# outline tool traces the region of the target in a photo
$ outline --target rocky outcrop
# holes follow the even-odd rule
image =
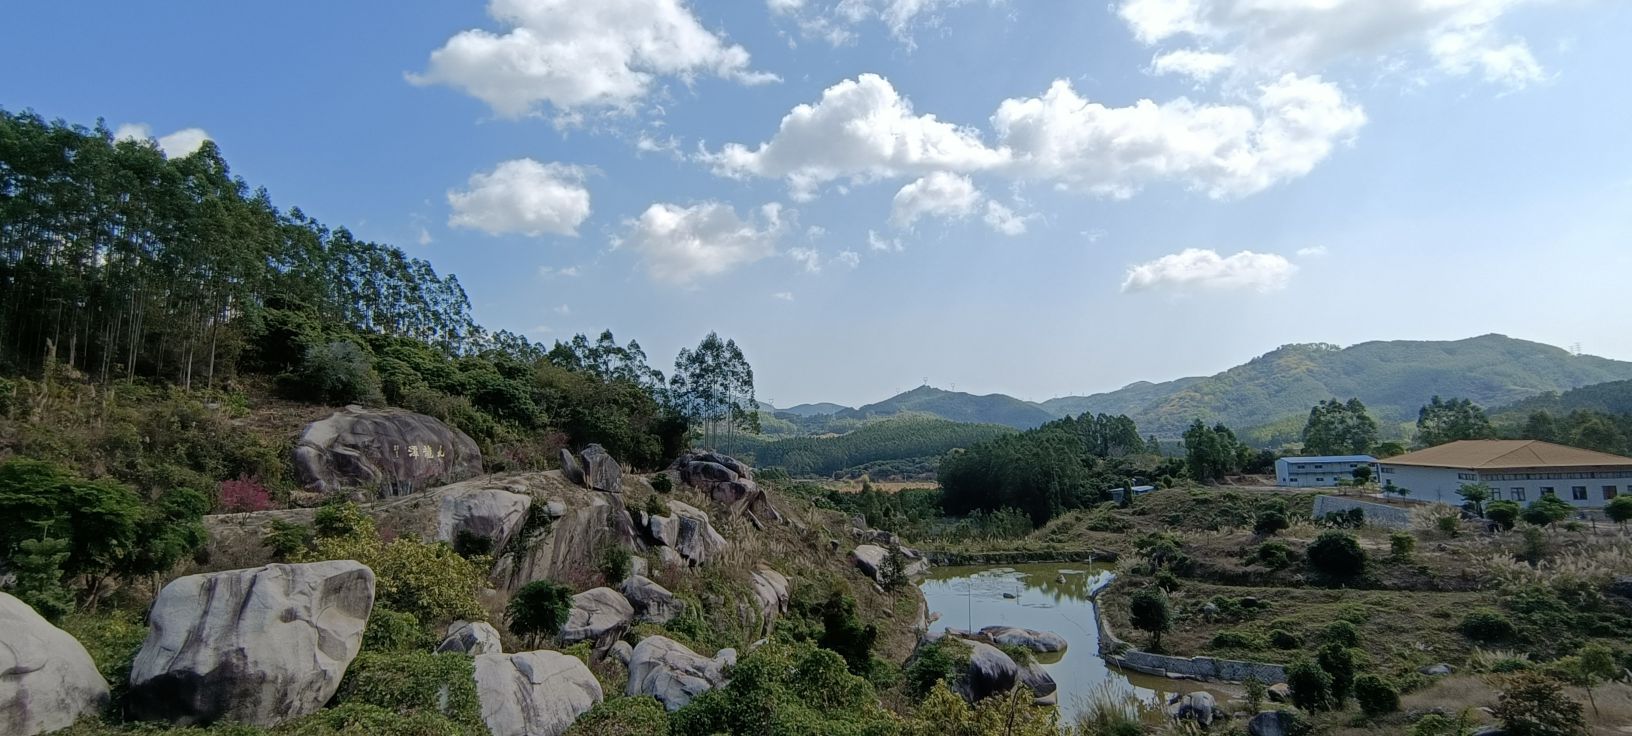
[[[858,546],[851,552],[851,557],[859,569],[877,582],[884,583],[888,577],[886,563],[889,553],[887,548],[872,544],[863,544]],[[912,559],[901,553],[901,572],[909,578],[926,574],[929,568],[928,562],[922,558]]]
[[[704,492],[713,500],[725,506],[733,516],[748,514],[758,523],[780,520],[781,516],[766,494],[753,480],[751,468],[733,457],[714,452],[691,451],[681,455],[671,467],[679,471],[681,482]]]
[[[552,651],[533,651],[513,654],[485,654],[475,657],[474,677],[483,720],[492,736],[558,736],[567,730],[577,718],[603,699],[602,688],[587,666],[578,658]]]
[[[620,639],[609,648],[607,654],[607,659],[617,662],[627,668],[631,661],[633,650],[632,646],[626,641]]]
[[[959,680],[959,689],[967,700],[975,702],[992,695],[1008,692],[1021,682],[1021,668],[1004,652],[984,642],[964,640],[971,649],[969,662],[963,678]]]
[[[582,487],[586,481],[583,469],[571,451],[562,447],[558,452],[562,475],[569,482]]]
[[[1020,682],[1034,693],[1034,703],[1038,705],[1057,705],[1058,687],[1056,682],[1041,664],[1034,662],[1030,662],[1020,668]]]
[[[621,592],[632,606],[639,621],[658,624],[665,624],[681,613],[684,608],[684,602],[678,599],[668,590],[654,581],[640,575],[633,575],[620,585]]]
[[[761,564],[750,575],[750,584],[759,608],[759,613],[765,629],[768,631],[773,622],[782,615],[786,614],[790,599],[790,585],[788,579],[780,573]]]
[[[437,512],[437,540],[455,545],[462,537],[490,539],[492,551],[503,549],[507,541],[525,523],[532,501],[530,496],[497,489],[478,489],[455,495],[444,495],[440,500]]]
[[[1167,709],[1170,717],[1182,721],[1192,721],[1198,724],[1204,729],[1210,728],[1215,721],[1223,721],[1228,719],[1228,714],[1220,707],[1212,694],[1204,691],[1199,691],[1175,696],[1170,700]]]
[[[329,494],[361,490],[382,497],[399,496],[482,474],[482,459],[476,443],[465,433],[429,416],[396,409],[373,410],[352,406],[306,426],[292,454],[297,479],[307,491]]]
[[[1002,646],[1015,646],[1022,647],[1036,653],[1052,653],[1065,651],[1068,645],[1064,638],[1051,632],[1045,632],[1016,627],[998,626],[988,626],[982,628],[978,633],[991,643]]]
[[[626,696],[646,695],[656,698],[670,712],[678,710],[706,691],[726,684],[725,669],[735,664],[737,654],[731,649],[722,650],[712,659],[697,654],[674,640],[661,636],[649,636],[633,648],[628,665],[629,675]]]
[[[593,641],[599,649],[602,645],[609,646],[613,640],[617,639],[634,619],[635,611],[629,600],[617,591],[606,587],[599,587],[575,595],[567,620],[559,632],[559,637],[563,644],[569,645],[581,641]]]
[[[580,454],[583,464],[584,485],[592,490],[614,493],[621,493],[623,488],[621,467],[603,447],[598,444],[589,444]]]
[[[66,728],[85,715],[94,715],[108,704],[109,687],[83,646],[70,635],[52,625],[25,603],[5,593],[0,593],[0,671],[0,733],[30,736]]]
[[[283,564],[178,578],[162,588],[150,612],[151,629],[132,665],[127,709],[139,720],[168,720],[181,725],[208,724],[222,719],[266,727],[316,711],[333,696],[358,649],[374,599],[375,577],[367,567],[350,560],[293,565]]]
[[[690,505],[670,499],[667,503],[671,513],[667,516],[646,515],[644,529],[647,537],[653,545],[674,550],[683,560],[692,565],[704,565],[725,549],[727,542],[714,528],[708,514]],[[659,550],[661,562],[666,561]]]
[[[448,628],[447,636],[436,649],[437,653],[452,652],[462,653],[473,657],[485,654],[497,654],[503,652],[500,634],[493,626],[485,622],[454,621]]]
[[[566,485],[562,479],[555,482],[566,488],[545,504],[552,521],[547,530],[536,537],[520,552],[503,554],[496,563],[492,580],[497,588],[511,593],[529,582],[545,579],[570,579],[584,570],[597,568],[601,551],[611,546],[634,547],[636,537],[621,494],[600,493]]]

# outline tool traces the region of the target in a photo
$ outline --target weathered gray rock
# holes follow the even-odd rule
[[[1034,662],[1030,662],[1020,668],[1020,682],[1033,692],[1035,704],[1042,705],[1056,704],[1057,698],[1057,683],[1041,664]]]
[[[352,406],[306,426],[292,452],[296,477],[306,490],[328,494],[358,490],[370,491],[381,497],[403,495],[439,485],[460,481],[482,474],[482,459],[476,443],[466,434],[432,417],[397,409],[370,410]]]
[[[83,646],[69,634],[52,625],[25,603],[5,593],[0,593],[0,733],[30,736],[66,728],[82,716],[95,714],[108,704],[109,687]]]
[[[790,587],[788,579],[779,572],[762,565],[756,568],[750,575],[750,583],[757,602],[761,618],[767,631],[776,619],[786,613],[790,599]]]
[[[633,649],[628,665],[629,677],[626,694],[630,696],[647,695],[654,697],[670,712],[678,710],[700,695],[715,687],[723,686],[726,682],[725,670],[736,663],[735,650],[723,649],[712,659],[700,655],[667,637],[653,636],[641,640]]]
[[[673,514],[671,505],[671,515],[667,516],[646,515],[645,530],[649,538],[657,545],[670,548],[677,546],[679,537],[679,517]]]
[[[607,657],[612,660],[618,662],[627,668],[631,660],[632,656],[633,648],[627,641],[619,640],[612,645],[608,650]]]
[[[998,645],[1023,647],[1037,653],[1051,653],[1065,651],[1068,645],[1065,639],[1051,632],[1045,632],[1016,627],[998,626],[988,626],[981,629],[979,633],[993,643]]]
[[[1281,703],[1287,703],[1291,701],[1291,691],[1290,686],[1286,683],[1277,683],[1269,686],[1266,690],[1267,695],[1272,702]]]
[[[580,486],[585,485],[586,479],[584,471],[572,453],[564,447],[557,452],[563,476],[567,481]]]
[[[1446,676],[1453,674],[1455,670],[1452,666],[1446,663],[1440,663],[1424,667],[1418,670],[1422,674],[1435,677]]]
[[[266,727],[316,711],[332,697],[359,648],[374,598],[375,580],[372,571],[355,561],[331,561],[295,565],[282,564],[178,578],[162,588],[150,612],[151,629],[132,665],[127,709],[139,720],[168,720],[182,725],[207,724],[222,719]]]
[[[674,541],[670,546],[692,565],[706,564],[726,548],[727,542],[714,528],[707,513],[682,502],[670,500],[668,504],[675,524]]]
[[[886,571],[886,561],[889,553],[887,548],[872,544],[860,544],[852,551],[851,556],[858,568],[878,582],[885,583]],[[922,575],[928,572],[929,566],[926,559],[911,560],[902,555],[901,564],[903,574],[910,578]]]
[[[479,489],[442,497],[438,508],[437,527],[437,540],[455,544],[462,535],[491,539],[491,550],[502,550],[510,538],[525,523],[532,501],[530,496],[498,489]]]
[[[1167,711],[1174,719],[1194,721],[1205,729],[1211,726],[1215,720],[1224,720],[1229,716],[1217,703],[1213,695],[1204,691],[1199,691],[1176,696]]]
[[[621,493],[623,489],[621,468],[615,459],[599,444],[589,444],[580,454],[583,464],[584,483],[589,489],[612,493]]]
[[[972,703],[994,694],[1007,693],[1021,681],[1021,668],[1004,652],[986,643],[972,640],[964,640],[971,649],[969,664],[965,676],[960,683],[961,694]]]
[[[599,587],[575,595],[567,621],[560,630],[559,637],[564,645],[586,640],[608,645],[624,631],[634,618],[635,612],[629,600],[617,591],[606,587]]]
[[[676,568],[686,566],[686,561],[680,554],[671,547],[660,547],[656,550],[658,561],[660,566],[666,568]]]
[[[449,627],[446,637],[437,648],[437,653],[450,652],[458,652],[473,656],[504,653],[499,632],[491,625],[485,622],[454,621]]]
[[[1296,721],[1296,715],[1285,711],[1270,710],[1261,712],[1250,719],[1247,725],[1247,733],[1251,736],[1287,736],[1291,731]]]
[[[660,624],[665,624],[684,611],[684,602],[678,599],[668,590],[654,581],[639,575],[633,575],[620,585],[621,592],[631,605],[639,621]]]
[[[567,730],[577,718],[603,699],[602,688],[587,666],[578,658],[551,651],[533,651],[513,654],[484,654],[476,657],[474,677],[483,720],[493,736],[558,736]]]
[[[679,471],[681,482],[706,493],[712,500],[725,506],[733,517],[745,513],[762,523],[781,519],[781,515],[770,501],[769,496],[753,481],[751,468],[736,459],[719,453],[692,451],[684,454],[671,466]]]

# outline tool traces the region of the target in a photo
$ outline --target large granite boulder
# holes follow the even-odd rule
[[[722,650],[712,659],[697,654],[680,643],[663,636],[649,636],[633,648],[628,665],[629,678],[625,694],[631,696],[648,695],[657,699],[670,712],[678,710],[712,688],[726,684],[725,670],[736,663],[736,652],[731,649]]]
[[[879,583],[884,583],[887,576],[886,563],[889,553],[888,548],[872,544],[860,544],[852,551],[851,557],[859,569]],[[902,573],[909,578],[927,573],[929,566],[927,560],[909,558],[905,553],[901,553],[901,561]],[[898,547],[896,552],[902,552]]]
[[[1182,721],[1193,721],[1205,729],[1210,728],[1215,721],[1222,721],[1228,718],[1228,714],[1219,706],[1215,697],[1204,690],[1174,696],[1168,706],[1168,713],[1172,718]]]
[[[961,694],[972,703],[995,694],[1007,693],[1021,682],[1021,667],[1008,655],[995,647],[980,641],[964,640],[971,649],[969,663],[964,676],[959,683]]]
[[[563,477],[568,481],[576,485],[585,485],[585,477],[584,470],[570,450],[562,447],[558,452]]]
[[[83,716],[97,714],[109,702],[109,687],[84,647],[70,635],[52,625],[25,603],[5,593],[0,593],[0,673],[0,733],[30,736],[66,728]]]
[[[593,490],[614,493],[622,493],[622,469],[614,458],[599,444],[590,444],[580,453],[583,463],[584,485]]]
[[[454,621],[449,627],[445,638],[436,649],[436,653],[453,652],[462,653],[473,657],[478,655],[503,653],[501,637],[495,627],[485,622]]]
[[[476,443],[464,433],[432,417],[397,409],[370,410],[352,406],[306,426],[292,454],[297,479],[309,491],[332,493],[366,490],[382,497],[403,495],[482,474],[482,459]]]
[[[681,482],[706,493],[714,501],[724,505],[733,516],[746,513],[757,522],[775,521],[782,517],[771,503],[768,496],[753,480],[751,468],[737,459],[715,452],[690,451],[681,455],[672,466],[679,471]]]
[[[441,498],[437,514],[437,540],[454,545],[462,536],[490,539],[492,551],[502,550],[509,539],[526,521],[532,502],[531,496],[499,489],[477,489],[454,495],[446,495]]]
[[[594,641],[597,647],[604,644],[609,646],[612,640],[617,639],[634,619],[635,611],[630,601],[617,591],[606,587],[599,587],[575,595],[567,620],[559,632],[559,637],[563,644],[569,645],[581,641]]]
[[[602,687],[588,668],[579,658],[551,651],[533,651],[513,654],[481,654],[474,659],[474,677],[483,720],[492,736],[558,736],[567,730],[577,718],[603,699]]]
[[[329,561],[296,565],[282,564],[178,578],[162,588],[150,612],[151,629],[132,665],[127,708],[139,720],[168,720],[184,726],[226,720],[266,727],[317,711],[333,696],[356,653],[374,600],[375,578],[371,570],[355,561]]]
[[[632,606],[639,621],[657,624],[665,624],[680,614],[684,609],[684,602],[676,598],[673,593],[654,581],[640,575],[633,575],[620,585],[621,592]]]
[[[767,632],[776,619],[787,612],[790,599],[790,585],[788,579],[779,572],[762,565],[750,573],[750,584],[759,608],[759,612],[764,628]]]
[[[1065,651],[1068,645],[1064,638],[1051,632],[1045,632],[1016,627],[995,625],[982,628],[978,633],[990,642],[1002,646],[1018,646],[1037,653],[1052,653]]]
[[[1057,705],[1058,687],[1056,682],[1042,665],[1034,661],[1020,667],[1020,682],[1033,692],[1035,705]]]
[[[725,549],[727,542],[714,528],[708,514],[688,504],[669,499],[670,516],[646,516],[645,533],[653,544],[661,548],[672,548],[679,556],[692,565],[705,564]],[[660,550],[660,560],[665,559]]]

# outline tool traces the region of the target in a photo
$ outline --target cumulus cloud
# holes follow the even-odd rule
[[[935,172],[903,186],[893,198],[891,221],[896,227],[907,228],[921,217],[932,216],[959,219],[966,217],[978,207],[983,198],[969,177],[945,172]]]
[[[840,251],[835,260],[852,269],[858,267],[861,259],[859,253],[850,250]]]
[[[450,226],[476,229],[492,234],[521,234],[536,236],[548,234],[576,236],[578,226],[591,215],[590,194],[583,184],[586,173],[582,167],[558,163],[541,163],[529,158],[504,161],[491,172],[472,174],[464,191],[449,191],[446,198],[453,211],[448,221]]]
[[[648,94],[657,79],[670,76],[686,82],[705,73],[750,84],[776,80],[773,75],[751,70],[749,52],[706,29],[681,0],[490,0],[487,14],[507,29],[503,34],[475,28],[457,33],[431,55],[425,72],[407,76],[416,85],[442,84],[455,87],[487,103],[500,117],[517,118],[537,111],[544,102],[563,112],[587,108],[627,109]]]
[[[1401,54],[1417,54],[1444,73],[1461,75],[1479,72],[1488,81],[1519,88],[1546,77],[1524,39],[1504,36],[1497,27],[1502,17],[1518,7],[1543,0],[1240,0],[1120,0],[1115,9],[1139,41],[1150,45],[1195,44],[1200,47],[1181,49],[1194,55],[1172,58],[1173,72],[1200,58],[1207,48],[1227,48],[1231,63],[1272,75],[1290,71],[1308,71],[1345,59],[1375,60]]]
[[[994,200],[988,200],[986,204],[986,211],[983,220],[990,228],[999,233],[1010,236],[1017,236],[1023,234],[1027,231],[1029,216],[1023,216],[1016,213],[1010,208]]]
[[[1285,287],[1297,270],[1297,266],[1281,255],[1243,251],[1224,258],[1216,250],[1191,248],[1134,266],[1129,270],[1121,288],[1125,292],[1159,289],[1193,289],[1274,291]]]
[[[1065,79],[1054,82],[1042,97],[1004,100],[992,120],[1000,141],[1014,152],[1009,166],[1016,176],[1052,181],[1060,187],[1116,197],[1129,197],[1148,183],[1172,179],[1219,200],[1253,194],[1277,183],[1306,175],[1338,145],[1350,141],[1367,120],[1359,104],[1350,102],[1336,86],[1320,79],[1289,74],[1259,87],[1251,104],[1199,104],[1182,97],[1163,104],[1144,99],[1125,107],[1111,107],[1082,98]]]
[[[899,238],[887,238],[877,233],[876,231],[869,229],[867,236],[869,248],[876,251],[900,251],[905,248]]]
[[[711,201],[688,206],[665,203],[652,204],[640,217],[625,222],[627,234],[615,243],[618,248],[629,247],[640,255],[651,278],[663,282],[685,285],[704,277],[716,276],[774,254],[776,242],[784,229],[781,206],[769,203],[760,208],[758,217],[741,218],[729,204]]]
[[[1083,98],[1067,80],[1056,80],[1042,96],[1003,100],[991,120],[996,142],[988,145],[980,130],[921,115],[881,75],[865,74],[827,88],[819,102],[795,106],[769,140],[752,147],[734,142],[703,156],[721,176],[784,178],[796,200],[812,198],[821,185],[843,179],[859,181],[988,171],[1106,196],[1127,197],[1153,181],[1176,181],[1220,199],[1247,195],[1307,173],[1338,145],[1351,139],[1366,120],[1364,112],[1335,86],[1320,79],[1289,74],[1252,90],[1254,96],[1243,104],[1199,104],[1182,97],[1164,104],[1145,99],[1124,107],[1112,107]]]
[[[1152,62],[1152,71],[1158,74],[1176,74],[1186,76],[1199,81],[1206,81],[1234,65],[1234,58],[1228,54],[1189,49],[1182,49],[1158,55]]]
[[[960,0],[765,0],[773,15],[791,18],[804,36],[823,39],[836,46],[852,42],[855,37],[854,28],[863,23],[876,20],[884,24],[895,38],[911,46],[913,31],[920,27],[938,25],[941,11],[968,2]]]
[[[212,140],[207,132],[199,127],[181,129],[167,135],[156,137],[157,145],[167,158],[178,158],[187,156],[197,151],[205,141]],[[145,141],[154,139],[150,126],[142,123],[128,123],[118,127],[114,134],[115,140],[130,140]]]
[[[1318,257],[1326,255],[1328,251],[1327,247],[1323,245],[1316,245],[1298,249],[1295,254],[1299,257]]]
[[[754,147],[733,143],[703,156],[718,174],[736,177],[786,178],[795,199],[811,199],[819,186],[840,179],[863,181],[909,175],[917,176],[939,171],[968,171],[990,168],[1003,162],[1003,154],[984,145],[978,131],[938,120],[934,115],[917,115],[909,101],[899,95],[887,79],[875,74],[862,74],[857,79],[841,81],[824,91],[819,102],[797,106],[783,118],[773,138]]]
[[[820,253],[812,248],[796,247],[788,250],[786,254],[789,258],[802,265],[805,271],[812,273],[819,273],[822,267]]]

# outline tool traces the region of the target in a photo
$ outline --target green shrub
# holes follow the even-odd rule
[[[421,652],[397,654],[365,652],[359,655],[348,669],[336,697],[337,703],[373,706],[398,715],[432,714],[444,718],[456,729],[448,733],[474,736],[488,732],[481,717],[481,707],[475,688],[473,659],[461,653],[436,654]]]
[[[1170,593],[1179,590],[1182,586],[1182,584],[1177,576],[1171,570],[1163,569],[1157,571],[1154,577],[1156,585],[1165,591]]]
[[[1322,629],[1321,638],[1322,643],[1335,644],[1345,647],[1358,647],[1362,638],[1357,627],[1351,622],[1344,620],[1338,620],[1331,623]]]
[[[485,558],[463,558],[447,544],[424,542],[406,535],[387,542],[382,541],[370,518],[354,504],[344,503],[323,507],[316,516],[317,539],[312,548],[295,555],[295,561],[354,560],[370,568],[376,576],[376,605],[415,616],[422,624],[437,625],[453,619],[482,620],[487,615],[476,595],[485,585],[490,564]]]
[[[19,545],[17,552],[10,561],[15,580],[11,593],[48,621],[56,623],[73,610],[74,600],[72,593],[64,586],[62,569],[70,554],[70,545],[67,539],[25,539]]]
[[[1533,673],[1521,673],[1512,677],[1503,687],[1494,714],[1511,736],[1574,736],[1585,732],[1585,720],[1582,706],[1562,691],[1561,684],[1556,680]]]
[[[1407,559],[1411,557],[1416,547],[1416,538],[1409,533],[1405,532],[1394,532],[1389,535],[1391,556],[1397,559]]]
[[[647,497],[644,506],[644,511],[648,516],[661,517],[668,517],[672,513],[669,506],[662,498],[655,494]],[[668,476],[658,476],[666,478]]]
[[[1499,642],[1513,639],[1516,633],[1514,626],[1507,616],[1493,609],[1481,608],[1473,611],[1466,615],[1459,624],[1458,629],[1463,635],[1473,640],[1483,642]]]
[[[1287,528],[1289,524],[1285,514],[1278,510],[1270,510],[1258,514],[1254,526],[1254,532],[1261,536],[1269,536]]]
[[[661,703],[649,696],[631,697],[615,697],[597,704],[590,710],[578,718],[563,736],[669,736],[669,715]]]
[[[1505,530],[1510,530],[1514,527],[1522,509],[1519,503],[1509,500],[1491,501],[1485,508],[1485,519],[1496,524]]]
[[[569,588],[548,580],[540,580],[525,585],[512,596],[507,608],[507,616],[510,630],[517,635],[535,640],[541,637],[553,637],[566,621],[572,605],[572,593]]]
[[[364,631],[362,651],[377,653],[407,653],[427,649],[438,643],[413,614],[397,612],[377,606],[371,612]]]
[[[270,523],[267,531],[263,537],[263,543],[272,551],[274,559],[284,561],[292,559],[310,548],[315,539],[313,529],[307,526],[274,519]]]
[[[488,557],[494,552],[494,541],[492,537],[470,531],[466,529],[460,529],[456,534],[453,547],[458,554],[465,557]]]
[[[725,687],[709,690],[669,717],[673,736],[687,736],[787,734],[794,735],[891,733],[896,718],[880,706],[876,693],[866,680],[847,671],[846,661],[836,653],[804,643],[791,645],[771,641],[749,653],[732,669],[730,682]]]
[[[1353,535],[1339,531],[1327,531],[1321,533],[1307,549],[1307,555],[1310,566],[1318,572],[1333,579],[1345,580],[1358,576],[1364,572],[1367,556]]]
[[[1409,731],[1407,736],[1473,736],[1476,729],[1476,723],[1469,710],[1463,709],[1454,719],[1450,716],[1437,713],[1429,713],[1423,716],[1414,723]]]
[[[1134,593],[1130,602],[1130,619],[1133,626],[1151,634],[1150,646],[1154,650],[1160,650],[1160,635],[1171,629],[1173,622],[1172,609],[1167,595],[1159,588],[1144,588]]]
[[[1358,676],[1354,683],[1354,695],[1363,713],[1372,718],[1397,711],[1399,707],[1399,693],[1393,685],[1378,675],[1368,673]]]
[[[1258,546],[1255,553],[1255,557],[1259,563],[1275,570],[1283,569],[1291,565],[1293,560],[1293,554],[1291,548],[1283,542],[1271,541]]]
[[[335,404],[363,403],[370,404],[383,402],[380,377],[373,368],[371,358],[357,343],[346,340],[337,340],[327,343],[310,345],[305,350],[301,364],[291,373],[280,376],[279,387],[293,397]]]
[[[1283,650],[1293,650],[1301,648],[1303,644],[1301,637],[1282,629],[1275,629],[1270,632],[1269,637],[1269,642],[1273,647]]]
[[[368,703],[346,703],[335,707],[324,709],[278,729],[275,736],[397,736],[484,736],[488,733],[484,726],[478,729],[429,709],[420,709],[402,712]],[[258,736],[267,732],[245,726],[218,725],[208,730],[208,736]],[[175,736],[205,736],[190,729]]]
[[[1316,711],[1327,710],[1332,704],[1331,690],[1332,684],[1332,677],[1316,663],[1307,657],[1301,657],[1286,668],[1287,683],[1291,690],[1291,699],[1296,706],[1307,711]]]
[[[1265,643],[1262,639],[1245,632],[1230,630],[1217,633],[1212,639],[1211,646],[1215,648],[1228,648],[1253,650],[1262,649]]]
[[[602,546],[599,556],[599,570],[604,580],[608,585],[616,586],[629,577],[632,566],[632,556],[630,551],[626,546],[613,542],[609,542]]]
[[[949,636],[944,637],[919,648],[903,672],[907,692],[915,699],[920,699],[927,695],[938,682],[954,683],[968,667],[971,648],[959,640]]]
[[[1331,680],[1330,691],[1332,701],[1336,708],[1342,709],[1353,690],[1355,680],[1362,666],[1361,655],[1358,651],[1335,643],[1329,643],[1322,646],[1317,653],[1316,661],[1320,668],[1329,675]]]
[[[673,489],[673,481],[669,474],[665,472],[652,476],[650,483],[654,491],[658,493],[665,494],[670,493]]]

